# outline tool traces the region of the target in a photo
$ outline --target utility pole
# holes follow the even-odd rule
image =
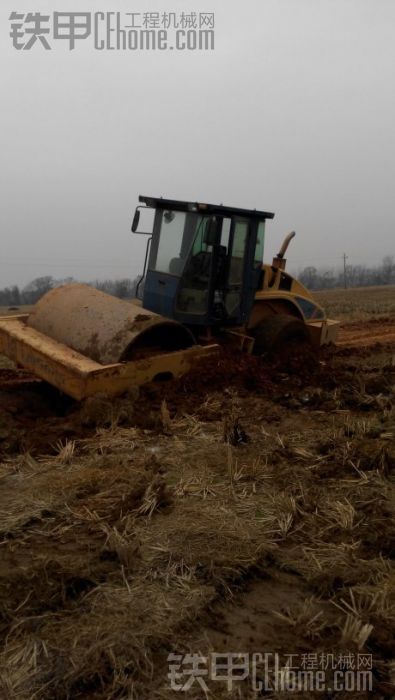
[[[348,258],[348,257],[344,252],[343,254],[343,271],[344,285],[344,289],[347,289],[347,271],[346,262]]]

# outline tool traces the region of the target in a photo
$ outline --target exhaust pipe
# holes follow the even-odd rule
[[[272,267],[278,269],[285,270],[286,264],[286,260],[284,256],[292,239],[294,238],[296,234],[294,230],[288,234],[284,240],[279,252],[276,257],[273,258]]]

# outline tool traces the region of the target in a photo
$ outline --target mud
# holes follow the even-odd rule
[[[368,347],[377,344],[391,344],[395,342],[395,321],[393,317],[387,317],[389,318],[371,319],[369,321],[348,323],[344,325],[340,330],[337,345],[348,347]]]
[[[175,695],[167,686],[168,653],[276,653],[286,655],[364,653],[373,655],[373,691],[324,695],[328,698],[388,698],[394,695],[392,666],[395,655],[395,416],[395,343],[390,336],[391,321],[345,326],[340,337],[363,338],[359,344],[342,344],[313,355],[302,351],[273,358],[259,358],[225,351],[176,382],[151,384],[115,400],[100,395],[79,405],[21,370],[0,370],[0,523],[2,560],[0,566],[0,690],[7,698],[92,698],[99,700],[132,697],[169,700]],[[233,695],[217,683],[211,697],[251,699],[248,683],[235,689]],[[367,344],[368,335],[382,340]]]
[[[172,418],[185,412],[193,412],[210,392],[221,392],[223,396],[221,411],[225,410],[233,391],[244,397],[255,395],[269,398],[275,403],[291,409],[308,408],[318,410],[354,410],[358,413],[371,409],[383,409],[387,404],[386,397],[391,393],[395,374],[395,341],[390,340],[395,331],[394,319],[372,320],[367,323],[353,323],[341,329],[338,347],[323,348],[318,353],[304,347],[276,357],[259,358],[224,348],[218,357],[199,363],[193,371],[176,381],[149,384],[138,390],[132,389],[124,398],[108,400],[105,396],[80,404],[61,394],[23,369],[0,369],[0,425],[3,425],[0,451],[27,449],[35,453],[51,453],[51,445],[62,439],[74,439],[89,436],[95,428],[108,426],[113,422],[123,425],[134,425],[152,430],[161,430],[160,408],[164,400]],[[8,441],[6,433],[8,429],[12,434],[12,440]]]

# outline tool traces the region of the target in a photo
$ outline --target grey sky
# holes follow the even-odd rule
[[[95,51],[91,43],[81,41],[72,53],[65,42],[52,42],[53,51],[45,51],[38,44],[29,51],[13,50],[8,17],[11,11],[76,11],[76,4],[68,0],[29,2],[2,0],[1,15],[0,135],[1,143],[1,223],[0,287],[16,282],[22,285],[42,273],[84,279],[136,276],[143,266],[145,239],[130,234],[130,223],[139,194],[207,201],[275,211],[275,220],[268,223],[265,257],[268,261],[289,229],[298,231],[287,256],[293,270],[305,265],[338,266],[344,250],[352,263],[378,263],[385,254],[394,254],[395,112],[395,2],[391,0],[295,0],[211,0],[203,5],[167,0],[102,2],[78,3],[78,11],[214,11],[216,23],[214,51],[123,52]]]

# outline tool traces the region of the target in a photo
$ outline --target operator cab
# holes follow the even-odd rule
[[[147,245],[143,300],[143,307],[187,325],[214,326],[237,326],[248,320],[256,292],[260,285],[262,270],[265,224],[266,219],[273,219],[273,213],[206,204],[143,197],[138,200],[145,204],[137,208],[132,228],[137,233],[141,209],[150,208],[155,210],[153,230]]]

